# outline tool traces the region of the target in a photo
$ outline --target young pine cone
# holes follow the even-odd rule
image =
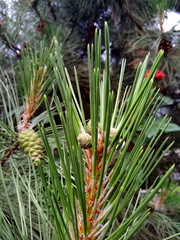
[[[89,120],[87,124],[87,134],[88,132],[91,136],[92,132],[91,125],[91,120]],[[101,129],[101,126],[99,122],[98,123],[98,127],[97,125],[98,129]]]
[[[42,142],[37,132],[36,132],[32,129],[26,129],[22,131],[21,131],[18,136],[18,141],[24,152],[28,154],[31,159],[31,160],[35,162],[35,165],[37,165],[43,157],[43,149]]]
[[[115,136],[117,134],[118,130],[117,128],[112,128],[110,129],[109,140],[112,141],[112,140]]]
[[[92,147],[92,139],[91,135],[90,135],[87,133],[81,133],[77,138],[78,141],[80,145],[83,149],[87,149]]]

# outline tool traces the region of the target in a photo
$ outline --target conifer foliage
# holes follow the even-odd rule
[[[62,108],[59,98],[55,92],[55,97],[54,101],[61,121],[65,136],[65,142],[60,142],[56,125],[50,110],[46,96],[45,101],[51,126],[56,143],[57,149],[59,156],[59,163],[62,173],[60,178],[55,161],[55,157],[52,151],[43,127],[40,127],[41,136],[43,140],[49,164],[51,184],[47,188],[47,182],[42,165],[40,163],[39,167],[44,184],[45,192],[48,199],[50,210],[54,216],[56,233],[59,239],[95,240],[112,239],[128,239],[133,235],[140,225],[149,214],[149,211],[145,207],[158,190],[162,183],[172,171],[173,166],[161,180],[148,191],[144,198],[140,200],[136,195],[140,188],[168,148],[162,153],[163,146],[167,140],[164,141],[157,152],[154,152],[154,147],[162,132],[157,129],[156,133],[148,145],[146,149],[143,148],[146,132],[148,132],[153,121],[153,116],[155,112],[156,106],[159,102],[156,91],[153,87],[153,77],[163,55],[163,51],[160,51],[147,77],[144,77],[147,69],[147,65],[149,56],[146,57],[143,63],[139,65],[133,86],[128,88],[120,101],[121,90],[125,66],[125,61],[123,60],[120,73],[118,90],[116,98],[111,90],[110,74],[109,35],[107,24],[105,24],[105,38],[106,58],[105,69],[102,69],[101,60],[101,31],[96,30],[95,37],[95,44],[88,47],[88,59],[90,94],[90,120],[86,121],[84,114],[83,105],[78,83],[78,74],[75,68],[76,83],[78,96],[75,95],[70,78],[60,56],[58,47],[56,44],[56,54],[52,59],[55,69],[55,73],[60,92],[64,103],[64,108]],[[138,137],[135,145],[130,152],[127,151],[131,141],[135,136],[139,126],[142,120],[144,125],[142,131]],[[129,204],[134,201],[136,202],[133,213],[129,214]],[[119,222],[118,217],[123,209],[126,209],[126,214]],[[143,121],[146,114],[148,114],[146,121]],[[152,107],[152,111],[148,112]]]
[[[160,123],[150,141],[145,145],[147,135],[151,129],[155,120],[155,113],[161,101],[157,91],[153,86],[154,77],[163,56],[162,49],[158,54],[147,76],[145,76],[148,67],[149,53],[145,58],[143,62],[139,64],[132,86],[127,87],[125,91],[121,92],[124,76],[126,61],[122,60],[116,97],[111,89],[110,60],[110,43],[108,26],[106,22],[104,26],[105,65],[101,60],[101,30],[96,30],[94,44],[88,45],[87,51],[88,61],[90,96],[90,119],[85,118],[83,103],[79,86],[78,73],[74,67],[76,92],[73,88],[69,73],[64,65],[61,54],[61,47],[54,38],[50,49],[42,47],[38,56],[31,51],[27,52],[26,56],[20,63],[21,69],[19,73],[23,80],[22,94],[24,102],[24,112],[19,116],[18,129],[9,127],[6,119],[0,122],[1,130],[9,136],[13,136],[21,147],[8,152],[8,158],[12,175],[12,181],[7,178],[4,166],[0,168],[0,177],[4,199],[0,200],[8,209],[10,217],[6,217],[5,209],[0,208],[0,221],[2,228],[0,235],[4,240],[7,235],[10,240],[17,236],[21,239],[88,240],[126,240],[132,237],[151,212],[147,205],[158,191],[173,170],[174,165],[170,167],[166,174],[153,184],[143,197],[140,196],[140,188],[172,145],[165,147],[167,140],[166,138],[155,151],[155,146],[168,124],[163,125],[166,120],[166,116]],[[8,184],[15,186],[13,193],[16,197],[19,208],[16,208],[7,187]],[[45,103],[46,111],[34,119],[34,113],[43,101]],[[17,154],[21,154],[19,159],[27,161],[28,157],[36,163],[30,162],[24,166],[17,167]],[[53,94],[51,102],[47,96],[53,83],[57,86],[52,88]],[[61,122],[61,128],[55,120],[55,114]],[[135,145],[129,150],[132,140],[136,141]],[[39,135],[35,132],[34,127],[40,123],[36,129]],[[3,85],[7,95],[7,88]],[[141,132],[137,131],[141,125]],[[35,212],[37,217],[33,217]]]

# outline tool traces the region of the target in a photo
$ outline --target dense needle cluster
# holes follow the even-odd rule
[[[108,206],[103,209],[103,205],[106,201],[109,195],[112,190],[109,186],[108,182],[110,177],[112,173],[111,171],[107,172],[104,176],[102,186],[101,184],[100,196],[96,200],[96,196],[99,184],[100,176],[102,165],[104,145],[104,134],[99,125],[98,128],[98,134],[97,149],[96,172],[96,177],[93,176],[93,164],[92,141],[90,133],[90,127],[89,129],[90,121],[88,127],[88,133],[81,133],[77,138],[79,143],[83,150],[85,158],[85,163],[84,170],[85,178],[86,204],[87,229],[86,238],[88,240],[94,240],[101,234],[103,230],[103,226],[100,224],[100,220],[103,218],[106,213]],[[78,227],[80,239],[81,240],[85,239],[83,224],[83,218],[82,213],[79,207],[77,207],[78,211]],[[110,132],[109,140],[111,140],[115,135],[118,129],[112,128]]]

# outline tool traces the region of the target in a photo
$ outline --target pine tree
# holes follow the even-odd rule
[[[85,82],[83,74],[87,69],[87,56],[86,54],[87,44],[92,42],[94,37],[95,28],[103,29],[103,24],[106,20],[110,28],[111,40],[111,49],[113,76],[114,82],[117,78],[117,73],[123,57],[129,60],[129,70],[126,75],[127,83],[132,83],[132,79],[131,74],[136,70],[138,62],[150,51],[153,59],[159,49],[165,49],[165,55],[164,62],[162,63],[163,69],[168,75],[160,84],[164,87],[171,85],[174,74],[178,72],[179,58],[179,50],[177,36],[178,32],[173,29],[168,32],[164,32],[163,24],[167,11],[173,9],[179,10],[179,2],[175,0],[157,1],[152,0],[148,1],[133,0],[133,1],[126,0],[122,1],[103,0],[93,1],[82,0],[78,1],[68,0],[55,1],[31,0],[23,1],[19,0],[8,4],[6,1],[1,1],[0,38],[1,36],[1,48],[4,53],[0,63],[5,64],[9,55],[15,55],[14,60],[21,57],[21,51],[29,43],[38,43],[40,39],[45,39],[48,45],[55,35],[62,47],[63,57],[71,76],[72,74],[74,65],[79,66],[83,77],[79,79]],[[156,17],[159,21],[154,25]],[[104,48],[101,50],[103,55]]]
[[[0,80],[0,91],[4,109],[0,125],[1,150],[0,185],[1,194],[0,199],[0,238],[12,240],[17,239],[58,240],[66,239],[73,240],[87,240],[130,239],[134,234],[137,238],[139,226],[144,223],[147,236],[151,236],[152,232],[148,227],[148,223],[159,222],[159,216],[168,222],[167,228],[162,231],[157,231],[158,240],[171,235],[179,237],[179,227],[176,221],[172,221],[162,214],[158,215],[153,219],[148,203],[157,211],[164,203],[164,197],[169,194],[162,186],[175,166],[169,168],[165,175],[158,180],[142,196],[141,187],[163,157],[169,150],[173,143],[167,144],[167,138],[160,144],[158,149],[154,148],[170,122],[166,116],[161,120],[156,128],[150,141],[146,142],[148,135],[154,130],[153,126],[156,121],[155,114],[161,102],[158,92],[153,86],[154,79],[164,76],[157,70],[164,51],[160,51],[150,70],[147,72],[148,63],[150,59],[150,53],[146,56],[143,62],[139,64],[132,86],[127,87],[125,91],[122,90],[126,61],[122,59],[122,65],[119,76],[117,95],[111,89],[110,47],[108,26],[105,22],[104,40],[103,44],[101,30],[95,30],[95,43],[88,46],[88,74],[90,90],[90,118],[88,122],[85,115],[82,97],[76,68],[74,68],[76,94],[68,71],[63,62],[63,58],[58,41],[54,38],[49,48],[43,40],[39,49],[28,46],[22,53],[22,58],[18,63],[14,80],[19,80],[21,84],[11,83],[11,79]],[[155,204],[149,203],[158,192],[159,188],[163,190]],[[46,107],[45,111],[34,116],[43,101]],[[101,58],[101,52],[104,42],[106,58],[104,63]],[[47,97],[52,90],[51,100]],[[58,116],[60,125],[55,121]],[[132,141],[137,143],[131,146]],[[140,236],[144,235],[142,229]],[[156,238],[156,232],[152,231]]]

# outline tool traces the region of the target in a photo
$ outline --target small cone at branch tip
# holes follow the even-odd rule
[[[37,165],[43,157],[43,150],[42,141],[39,136],[37,132],[36,132],[32,129],[26,129],[22,131],[21,131],[18,136],[18,141],[24,152],[28,154],[32,161],[34,161],[35,165]]]
[[[119,129],[113,128],[110,129],[109,139],[112,140],[116,134],[118,130]]]
[[[87,133],[91,134],[92,130],[91,125],[92,124],[90,119],[87,124]],[[98,129],[101,129],[101,126],[99,122],[98,123]]]
[[[117,134],[118,130],[117,128],[111,128],[110,131],[109,137],[110,143],[112,141],[116,134]],[[122,144],[121,140],[122,142],[122,138],[119,138],[118,143],[120,144],[121,142],[122,146],[121,144],[121,149],[124,148],[125,144],[125,142],[124,140]]]
[[[87,133],[91,134],[91,120],[89,120],[87,124]]]
[[[77,138],[77,139],[79,143],[82,148],[87,149],[92,147],[92,138],[90,134],[86,133],[81,133]]]

